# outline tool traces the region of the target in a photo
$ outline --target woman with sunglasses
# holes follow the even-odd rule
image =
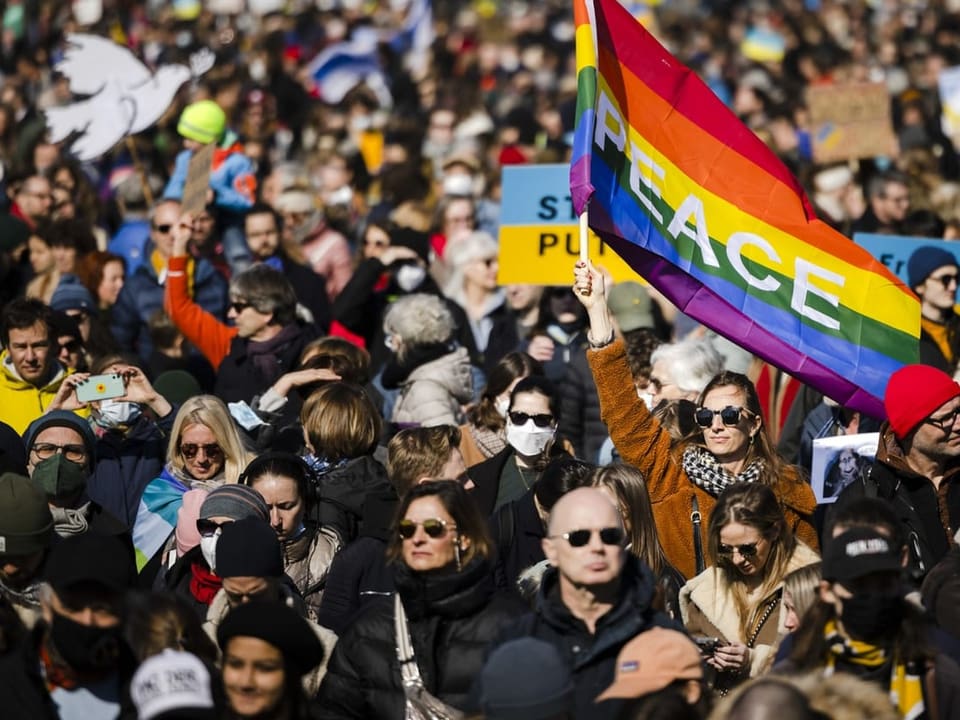
[[[685,577],[692,577],[705,567],[703,524],[709,519],[721,490],[737,482],[754,482],[771,487],[782,504],[787,526],[805,543],[816,550],[818,541],[812,517],[817,503],[811,488],[795,467],[783,463],[765,431],[756,389],[745,375],[724,371],[710,381],[697,400],[696,431],[675,445],[667,431],[636,394],[623,391],[633,385],[623,340],[616,338],[605,296],[605,279],[591,264],[579,262],[576,266],[574,292],[587,309],[590,325],[588,358],[600,399],[602,417],[623,460],[639,469],[646,480],[659,533],[668,559]]]
[[[557,439],[559,404],[553,385],[544,377],[530,376],[519,381],[511,393],[506,412],[505,429],[506,447],[499,453],[472,468],[470,475],[475,485],[472,496],[482,514],[488,517],[508,503],[518,500],[534,486],[550,459],[565,454],[571,454],[566,443]]]
[[[250,457],[223,401],[213,395],[200,395],[188,399],[180,408],[172,425],[167,452],[167,462],[161,474],[147,485],[142,496],[133,529],[134,544],[137,551],[138,570],[142,570],[149,560],[158,554],[172,534],[177,522],[177,514],[187,490],[200,488],[211,490],[222,485],[236,483]]]
[[[722,492],[710,518],[708,532],[708,551],[712,566],[688,582],[680,592],[680,610],[686,629],[699,643],[707,664],[717,672],[712,687],[722,695],[749,677],[759,674],[767,668],[780,638],[785,632],[786,609],[783,604],[783,579],[793,571],[819,561],[819,556],[796,537],[788,525],[775,492],[770,487],[757,483],[735,483]]]
[[[499,635],[504,626],[524,610],[520,601],[495,592],[491,569],[492,549],[485,521],[458,482],[440,481],[415,486],[401,501],[396,517],[395,531],[387,548],[387,558],[395,565],[397,596],[381,597],[367,604],[344,632],[334,649],[318,698],[318,715],[322,718],[378,718],[386,720],[403,718],[406,703],[397,646],[396,621],[398,608],[404,615],[413,651],[413,666],[407,664],[408,672],[416,668],[427,691],[448,705],[463,709],[475,678],[482,668],[487,645]]]

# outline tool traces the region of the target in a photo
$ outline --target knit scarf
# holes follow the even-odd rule
[[[488,458],[492,457],[505,449],[506,445],[505,434],[501,431],[491,430],[485,427],[480,427],[470,424],[468,428],[478,447],[483,455]]]
[[[51,512],[54,522],[56,534],[63,538],[82,534],[88,530],[88,520],[87,515],[89,511],[90,501],[80,507],[75,509],[69,508],[51,507]]]
[[[206,605],[210,604],[222,585],[222,579],[206,569],[200,561],[194,561],[191,565],[191,578],[189,584],[189,588],[192,595],[197,601]]]
[[[693,483],[715,497],[720,495],[724,489],[733,484],[740,482],[757,482],[764,467],[763,460],[755,460],[742,472],[737,475],[733,475],[720,466],[713,454],[703,448],[691,445],[684,450],[682,458],[682,466],[688,477]]]
[[[13,605],[17,605],[35,610],[39,610],[40,606],[39,594],[41,583],[37,581],[32,582],[22,589],[18,590],[13,588],[6,584],[0,578],[0,596],[6,599]]]
[[[888,651],[884,648],[848,638],[841,633],[835,621],[831,620],[825,624],[824,631],[828,652],[825,675],[833,675],[837,659],[866,668],[880,668],[888,659]],[[923,694],[922,676],[914,663],[905,663],[897,657],[893,663],[889,689],[891,701],[905,720],[915,720],[925,713]]]
[[[247,355],[260,375],[270,386],[282,375],[282,368],[278,358],[278,352],[299,336],[299,328],[295,323],[283,327],[278,334],[266,341],[248,341],[246,349]]]

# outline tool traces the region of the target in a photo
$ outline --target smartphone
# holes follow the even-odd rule
[[[694,636],[693,639],[701,653],[705,656],[713,655],[717,648],[721,645],[719,638],[715,637],[698,636]]]
[[[109,399],[123,396],[126,391],[124,380],[120,374],[113,373],[111,374],[94,375],[76,384],[76,394],[79,401],[86,402]]]

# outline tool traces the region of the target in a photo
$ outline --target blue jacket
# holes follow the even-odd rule
[[[168,439],[178,407],[174,406],[172,411],[165,417],[154,422],[143,417],[126,434],[107,432],[98,439],[96,446],[96,467],[87,484],[87,495],[126,524],[131,529],[137,516],[140,499],[146,486],[163,471],[166,458]]]
[[[148,329],[148,323],[152,315],[163,308],[164,289],[149,259],[153,251],[153,244],[149,242],[144,251],[145,262],[127,279],[115,305],[112,310],[111,331],[122,350],[137,352],[143,359],[148,359],[153,348]],[[193,287],[195,302],[222,322],[225,318],[228,298],[228,285],[222,275],[205,259],[196,259]]]
[[[250,158],[236,151],[221,155],[222,151],[218,151],[214,158],[213,169],[210,176],[209,187],[215,192],[214,205],[219,208],[233,212],[244,211],[253,206],[256,185],[254,164]],[[189,164],[193,153],[185,149],[178,154],[173,172],[163,194],[164,199],[181,199],[186,181]]]
[[[145,219],[138,219],[124,222],[108,243],[107,251],[123,258],[126,265],[125,277],[129,278],[144,261],[144,249],[149,240],[150,222]]]

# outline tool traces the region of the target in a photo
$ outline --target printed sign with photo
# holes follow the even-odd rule
[[[814,439],[811,475],[811,484],[818,503],[834,503],[842,490],[848,485],[864,476],[874,461],[879,441],[879,433],[863,433]]]

